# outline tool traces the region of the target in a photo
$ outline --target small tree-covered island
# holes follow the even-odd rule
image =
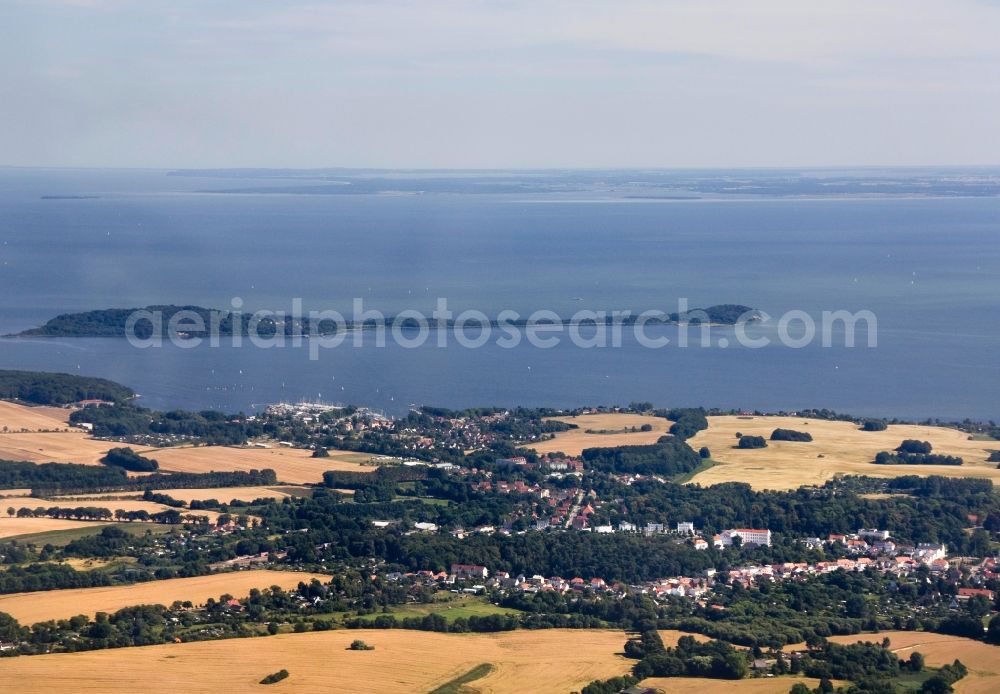
[[[577,692],[670,691],[670,678],[704,678],[706,687],[732,687],[766,678],[770,691],[872,693],[961,691],[964,681],[984,692],[1000,682],[1000,643],[1000,496],[997,491],[1000,428],[990,422],[908,422],[857,417],[823,410],[771,413],[656,406],[646,402],[562,410],[526,407],[414,408],[404,417],[390,418],[364,407],[311,403],[277,403],[249,414],[152,410],[141,406],[129,387],[76,375],[2,371],[0,502],[0,664],[16,664],[41,655],[150,646],[164,649],[162,657],[229,638],[270,645],[288,659],[241,663],[255,686],[292,691],[306,674],[295,654],[317,638],[336,667],[361,672],[394,657],[398,643],[420,644],[421,631],[447,652],[468,653],[468,666],[441,670],[437,691],[464,691],[503,673],[503,658],[548,634],[572,648],[584,636],[611,634],[604,667],[592,666]],[[774,488],[765,483],[715,481],[721,470],[744,476],[772,457],[789,461],[787,475],[806,474],[816,465],[831,471],[826,481]]]
[[[137,338],[147,339],[157,330],[164,338],[173,320],[178,333],[186,337],[206,337],[213,333],[218,336],[249,335],[252,331],[259,336],[272,336],[279,333],[287,335],[330,334],[339,330],[372,329],[398,322],[403,326],[416,324],[413,318],[399,318],[389,315],[380,320],[368,319],[357,322],[347,319],[339,326],[325,319],[313,324],[309,316],[276,316],[269,312],[256,317],[253,311],[236,312],[191,305],[152,305],[140,308],[113,308],[58,315],[40,326],[17,333],[17,337],[126,337],[130,330]],[[650,324],[676,324],[682,322],[693,324],[735,325],[740,322],[760,321],[764,315],[758,309],[738,304],[721,304],[686,311],[666,313],[641,319]],[[633,325],[641,318],[631,314],[616,318],[609,313],[606,322],[617,321],[624,325]],[[522,326],[529,324],[527,317],[504,321],[503,325]],[[442,321],[446,327],[456,327],[455,320]],[[489,320],[488,324],[494,328],[502,324],[499,320]],[[435,320],[428,319],[433,327],[440,324]],[[567,318],[557,322],[568,324],[572,319]],[[156,325],[150,316],[156,316]]]

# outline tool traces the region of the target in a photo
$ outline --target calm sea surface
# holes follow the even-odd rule
[[[418,349],[343,345],[310,362],[307,347],[262,349],[247,347],[134,349],[121,339],[0,339],[0,368],[51,370],[109,377],[136,388],[147,406],[245,410],[277,400],[308,398],[368,405],[400,414],[412,403],[457,406],[508,404],[568,406],[649,400],[659,405],[696,405],[770,409],[825,407],[864,415],[1000,419],[1000,199],[714,199],[671,201],[588,195],[587,190],[463,193],[434,191],[422,195],[352,194],[199,193],[244,187],[240,179],[168,176],[162,171],[57,171],[0,169],[0,333],[19,331],[63,312],[164,303],[227,308],[236,296],[250,309],[288,310],[297,296],[307,308],[349,311],[353,297],[389,315],[409,308],[430,312],[440,296],[455,310],[477,309],[483,312],[553,310],[567,316],[581,309],[676,311],[679,296],[697,306],[741,302],[776,316],[797,308],[817,317],[825,310],[871,310],[879,317],[878,348],[666,348],[650,351],[626,334],[622,348],[530,347],[438,348],[433,341]],[[774,336],[773,326],[755,326],[754,335]],[[718,328],[712,338],[732,337],[732,329]]]

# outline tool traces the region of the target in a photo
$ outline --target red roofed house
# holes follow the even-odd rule
[[[957,598],[960,600],[967,600],[973,597],[980,596],[986,598],[988,601],[993,602],[995,596],[993,591],[987,589],[969,588],[959,588]]]

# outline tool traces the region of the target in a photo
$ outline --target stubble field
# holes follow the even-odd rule
[[[361,465],[373,456],[364,454],[331,450],[329,458],[313,459],[309,450],[276,446],[271,448],[215,446],[181,446],[166,448],[133,446],[137,452],[157,460],[162,471],[175,472],[245,471],[268,468],[274,469],[280,481],[295,484],[317,483],[322,481],[322,472],[329,470],[372,472],[374,467]],[[67,417],[70,411],[56,408],[36,408],[0,401],[0,432],[7,426],[7,433],[0,433],[0,460],[24,461],[38,463],[55,462],[97,465],[108,450],[122,444],[94,439],[80,429],[64,431],[66,425],[55,416],[65,412]],[[55,432],[41,430],[54,428],[61,429]],[[28,428],[29,432],[21,432],[20,428]]]
[[[472,691],[495,694],[510,693],[562,694],[581,688],[591,681],[624,674],[632,663],[619,654],[626,638],[622,632],[597,630],[523,630],[493,634],[447,634],[401,630],[344,630],[257,638],[0,659],[0,679],[17,682],[20,694],[41,694],[53,691],[70,691],[82,694],[131,694],[139,683],[144,694],[214,694],[221,691],[237,694],[272,690],[311,694],[336,691],[427,692],[485,663],[494,666],[489,674],[466,685]],[[291,676],[276,686],[259,686],[262,677],[285,668]],[[346,649],[355,638],[374,646],[373,651],[351,651]]]
[[[585,448],[652,444],[667,433],[673,422],[662,418],[635,414],[615,413],[581,415],[574,417],[555,417],[551,420],[577,425],[577,429],[557,433],[553,439],[533,444],[529,446],[539,453],[560,452],[577,457]],[[648,432],[638,431],[645,424],[651,425],[652,430]],[[634,427],[637,431],[624,431]]]
[[[0,429],[6,426],[8,431],[39,431],[64,429],[69,427],[68,419],[72,410],[64,408],[52,407],[29,407],[5,401],[0,401]]]
[[[1000,441],[974,441],[964,432],[949,428],[913,425],[891,425],[883,432],[863,432],[855,423],[790,417],[756,417],[721,416],[708,418],[710,427],[688,441],[693,448],[708,447],[716,465],[696,475],[691,481],[705,485],[734,481],[747,482],[757,489],[787,490],[804,485],[819,485],[839,474],[865,475],[879,477],[895,477],[907,475],[939,475],[951,477],[982,477],[1000,483],[1000,471],[995,463],[986,463],[990,450],[1000,450]],[[877,452],[895,449],[905,438],[931,441],[935,453],[960,456],[966,461],[963,466],[919,465],[873,465]],[[813,442],[768,441],[768,447],[761,449],[736,449],[736,432],[768,438],[776,427],[811,433]]]
[[[277,585],[285,589],[293,588],[301,581],[309,582],[313,577],[325,582],[330,578],[319,574],[289,571],[249,570],[186,578],[172,579],[120,586],[58,590],[0,595],[0,612],[6,612],[23,624],[28,625],[42,621],[66,618],[81,614],[92,616],[98,612],[111,613],[126,607],[144,604],[159,604],[167,606],[177,600],[202,604],[209,598],[218,599],[220,595],[228,593],[236,597],[245,597],[252,588],[262,589]],[[136,651],[126,648],[123,653]]]
[[[18,509],[25,507],[32,509],[40,507],[76,508],[81,507],[104,508],[113,513],[117,510],[130,511],[145,511],[150,514],[159,513],[172,510],[178,511],[182,517],[193,516],[206,516],[211,521],[215,521],[219,515],[217,511],[205,510],[190,511],[184,508],[175,508],[162,504],[134,498],[110,499],[103,499],[72,497],[40,498],[33,497],[13,497],[0,500],[0,508],[5,512],[7,508],[12,507]]]
[[[89,528],[105,525],[101,523],[45,518],[26,518],[8,517],[6,513],[6,505],[0,511],[0,539],[45,532],[83,528]],[[5,499],[0,502],[9,501]]]

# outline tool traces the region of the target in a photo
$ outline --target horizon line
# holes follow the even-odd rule
[[[679,171],[821,171],[858,169],[863,170],[923,170],[946,169],[958,170],[981,169],[1000,169],[1000,163],[988,164],[842,164],[820,165],[741,165],[723,166],[717,165],[591,166],[501,167],[461,167],[387,166],[275,166],[265,165],[243,166],[136,166],[0,164],[0,170],[85,170],[158,171],[286,171],[319,172],[335,171],[350,172],[404,172],[415,173],[438,172],[479,173],[526,173],[632,171],[674,172]]]

